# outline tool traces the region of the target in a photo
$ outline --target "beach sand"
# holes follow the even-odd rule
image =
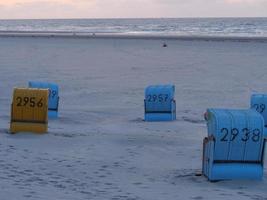
[[[202,162],[202,140],[207,134],[203,113],[208,107],[229,108],[249,108],[251,94],[258,92],[267,93],[266,81],[267,77],[267,42],[252,41],[208,40],[203,39],[193,40],[159,38],[155,39],[139,38],[117,38],[27,37],[11,37],[1,36],[0,41],[0,188],[0,200],[25,199],[49,199],[80,200],[85,199],[140,200],[215,199],[267,199],[267,169],[264,170],[264,177],[262,181],[223,181],[210,184],[204,176],[199,177],[194,174],[201,172]],[[14,87],[27,87],[29,80],[49,81],[58,83],[60,87],[60,119],[49,121],[49,134],[37,135],[27,133],[12,135],[8,134],[12,93]],[[176,84],[177,121],[171,122],[143,123],[143,110],[144,88],[151,84]],[[164,42],[169,46],[162,47]]]

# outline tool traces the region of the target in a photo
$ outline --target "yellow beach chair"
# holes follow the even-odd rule
[[[48,102],[49,90],[47,89],[20,88],[19,88],[15,88],[13,94],[13,99],[11,107],[11,114],[10,131],[11,133],[24,132],[44,133],[47,132],[48,126]]]

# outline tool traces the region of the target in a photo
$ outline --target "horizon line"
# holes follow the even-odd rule
[[[66,18],[0,18],[0,21],[7,20],[11,20],[9,21],[16,20],[78,20],[76,19],[85,20],[110,20],[119,19],[123,20],[134,19],[243,19],[256,19],[263,18],[261,19],[267,18],[267,16],[263,17],[264,16],[250,16],[246,17],[240,16],[235,17],[233,16],[213,17],[214,16],[202,17],[193,17],[189,16],[191,17],[139,17],[141,18],[135,17],[121,17],[103,18],[99,17],[93,18],[80,17]]]

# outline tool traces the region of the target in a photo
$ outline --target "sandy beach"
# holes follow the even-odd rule
[[[0,34],[0,160],[0,182],[1,200],[24,199],[54,199],[75,200],[94,199],[129,200],[226,199],[242,199],[246,200],[267,199],[267,166],[265,166],[263,181],[223,181],[210,184],[204,176],[195,176],[202,170],[202,141],[207,132],[203,114],[207,108],[249,108],[251,93],[267,93],[266,83],[267,73],[267,39],[215,39],[200,38],[196,39],[162,38],[92,37],[37,36],[39,37]],[[26,87],[30,80],[58,82],[60,89],[60,119],[49,121],[49,132],[44,135],[24,134],[8,135],[12,92],[14,87]],[[144,87],[153,84],[169,84],[176,84],[177,121],[171,122],[163,122],[147,123],[143,121],[143,109]],[[164,43],[168,44],[166,48],[162,47]]]

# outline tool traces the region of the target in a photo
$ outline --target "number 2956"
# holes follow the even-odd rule
[[[42,98],[30,97],[17,97],[16,100],[16,106],[19,107],[25,106],[29,106],[33,108],[36,107],[43,107],[43,100]]]

